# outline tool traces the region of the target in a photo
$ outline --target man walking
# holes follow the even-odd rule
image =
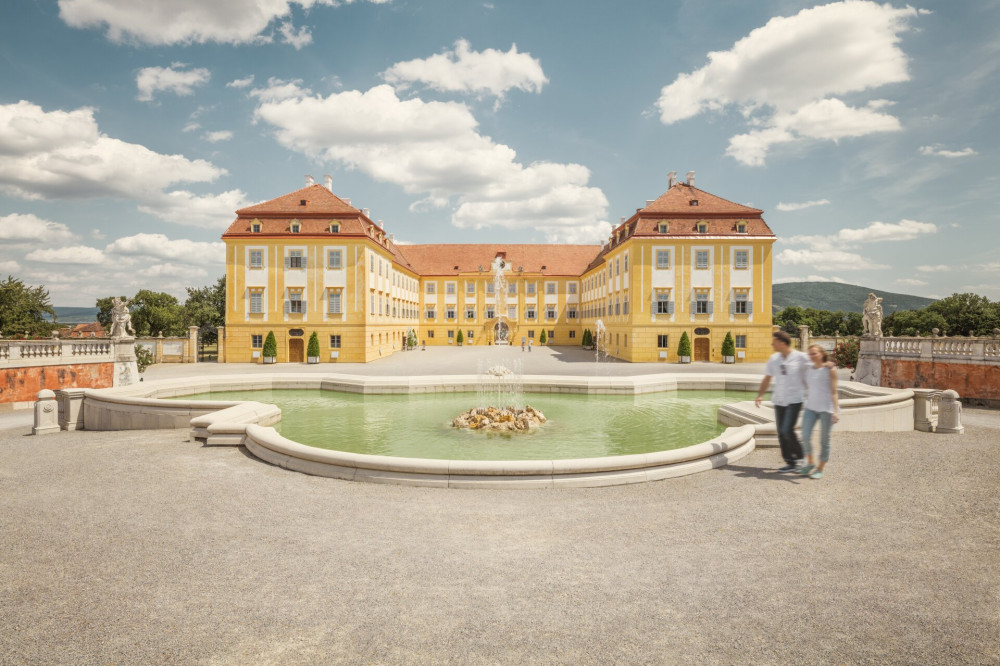
[[[765,376],[760,385],[755,404],[759,408],[764,395],[773,381],[772,402],[774,406],[776,423],[781,453],[786,465],[777,471],[784,473],[795,472],[801,468],[803,459],[803,451],[801,443],[794,430],[805,398],[805,371],[809,364],[809,357],[804,353],[792,350],[790,337],[785,331],[777,331],[772,334],[772,346],[775,352],[768,361],[765,368]]]

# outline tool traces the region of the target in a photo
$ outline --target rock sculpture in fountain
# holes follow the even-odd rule
[[[481,407],[472,409],[462,414],[453,421],[453,427],[495,431],[525,432],[546,422],[544,414],[528,405],[521,409],[513,406],[503,407]]]
[[[477,385],[478,401],[481,406],[468,410],[453,420],[452,427],[488,431],[525,432],[546,422],[544,414],[528,405],[521,407],[523,400],[521,359],[511,358],[502,353],[491,358],[479,359],[479,380]]]

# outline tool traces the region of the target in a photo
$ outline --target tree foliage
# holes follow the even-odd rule
[[[49,300],[49,293],[43,286],[33,287],[26,285],[20,280],[9,275],[6,280],[0,283],[0,333],[8,337],[21,336],[27,333],[29,337],[46,337],[50,335],[55,325],[55,312]],[[47,320],[45,315],[51,317],[52,321]]]
[[[990,302],[986,297],[971,293],[956,293],[935,302],[923,310],[941,315],[945,322],[943,330],[947,335],[956,336],[973,334],[978,336],[991,334],[994,328],[1000,327],[1000,302]]]
[[[273,331],[269,331],[263,344],[262,353],[263,357],[268,358],[273,358],[277,356],[277,345],[275,336]]]
[[[226,292],[226,278],[222,275],[215,284],[199,288],[187,288],[187,299],[184,305],[185,326],[199,326],[201,340],[208,343],[214,343],[217,339],[217,328],[225,324]]]
[[[735,342],[731,332],[727,332],[723,341],[721,351],[722,356],[727,357],[735,357]]]
[[[464,335],[462,330],[458,329],[456,338],[457,344],[462,345],[464,342]]]
[[[774,316],[774,323],[794,337],[799,335],[798,326],[803,325],[808,325],[812,335],[832,336],[839,331],[840,335],[861,335],[863,328],[861,312],[853,312],[818,310],[813,308],[804,308],[797,306],[788,306]]]
[[[135,347],[135,352],[138,371],[140,374],[145,372],[147,368],[155,363],[155,358],[154,353],[144,346],[137,344]]]
[[[691,344],[690,339],[686,331],[683,331],[678,346],[678,357],[691,357]]]
[[[860,346],[858,338],[852,337],[838,343],[833,353],[833,359],[840,368],[848,367],[853,368],[857,366],[859,354]]]
[[[315,358],[320,356],[320,347],[318,335],[316,331],[313,331],[309,338],[307,345],[307,356]]]
[[[130,299],[132,303],[130,307],[133,327],[139,337],[156,336],[161,332],[166,336],[185,336],[189,326],[199,326],[201,341],[213,344],[217,339],[217,327],[224,325],[226,301],[226,278],[222,275],[215,284],[199,288],[187,288],[187,299],[183,305],[171,294],[144,289],[139,291]],[[113,296],[96,299],[97,321],[110,330],[112,319]]]

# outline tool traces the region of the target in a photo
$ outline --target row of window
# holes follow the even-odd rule
[[[747,336],[744,334],[739,334],[734,336],[735,348],[740,349],[746,349],[746,342]],[[669,348],[669,335],[663,334],[657,335],[657,347],[661,349]]]
[[[525,311],[525,320],[533,320],[537,318],[537,309],[533,306],[526,306]],[[557,320],[557,310],[553,305],[545,309],[545,318],[549,320]],[[456,308],[448,305],[445,309],[445,319],[456,319]],[[487,306],[484,310],[484,318],[488,320],[496,317],[495,307]],[[507,306],[507,319],[517,320],[517,306]],[[471,320],[476,319],[476,309],[472,307],[465,307],[465,318]],[[572,306],[567,309],[567,319],[576,319],[578,315],[578,309]],[[437,310],[432,306],[426,309],[425,315],[427,319],[435,319]]]
[[[261,349],[263,346],[263,340],[264,338],[262,334],[251,334],[251,348],[256,349]],[[341,348],[341,334],[334,334],[329,336],[329,340],[330,348],[335,349]]]
[[[557,282],[545,282],[544,287],[544,293],[548,295],[557,295]],[[437,281],[430,281],[425,283],[425,293],[429,295],[437,294]],[[457,292],[457,282],[445,282],[445,294],[454,296]],[[530,296],[537,294],[535,282],[525,282],[525,293]],[[476,294],[476,281],[467,281],[465,294],[470,295]],[[507,295],[518,295],[518,286],[516,282],[509,282],[507,286]],[[489,280],[486,284],[486,295],[495,295],[495,284]],[[568,294],[577,294],[577,283],[571,281],[567,286]]]
[[[547,330],[547,341],[552,341],[555,337],[555,330]],[[465,338],[471,341],[474,339],[474,331],[470,329],[466,333]],[[535,330],[529,329],[527,332],[527,339],[535,339]],[[457,336],[454,330],[447,330],[447,336],[449,339],[453,339]],[[431,339],[435,338],[435,330],[428,330],[426,333],[427,338]],[[568,334],[569,339],[576,339],[576,331],[571,330]]]
[[[301,223],[297,220],[292,220],[289,226],[290,233],[301,233]],[[262,225],[260,221],[255,219],[251,223],[251,233],[261,233],[262,229]],[[340,233],[340,224],[336,222],[330,222],[328,225],[328,229],[330,233]]]

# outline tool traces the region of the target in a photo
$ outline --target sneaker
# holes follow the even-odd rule
[[[815,464],[809,464],[799,470],[799,473],[803,475],[809,475],[812,473],[816,466]]]
[[[782,473],[789,473],[798,471],[800,468],[799,464],[792,463],[778,469],[777,472]]]
[[[809,475],[811,479],[819,479],[823,477],[823,471],[818,471],[818,470]]]

